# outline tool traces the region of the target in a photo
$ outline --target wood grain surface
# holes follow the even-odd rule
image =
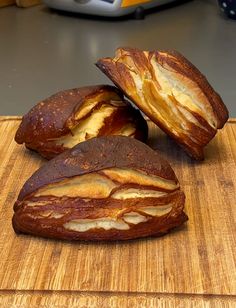
[[[0,307],[39,307],[54,305],[66,307],[70,306],[95,307],[207,307],[211,304],[216,307],[236,307],[236,272],[235,268],[236,250],[236,226],[235,222],[236,214],[236,120],[230,120],[225,127],[206,148],[206,158],[204,162],[194,162],[169,138],[162,133],[154,124],[149,123],[150,130],[149,145],[155,149],[159,149],[172,165],[186,195],[186,211],[190,220],[182,227],[161,238],[150,238],[120,243],[94,243],[55,241],[24,235],[16,235],[12,229],[11,222],[13,211],[12,207],[23,184],[34,171],[46,161],[14,142],[14,136],[20,121],[20,117],[0,117],[0,124],[0,259]]]

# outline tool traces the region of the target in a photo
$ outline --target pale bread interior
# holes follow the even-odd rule
[[[35,194],[36,197],[47,196],[63,197],[64,196],[72,197],[89,198],[89,199],[106,198],[109,196],[116,199],[127,199],[139,196],[139,198],[145,198],[151,196],[155,196],[155,197],[164,195],[167,192],[153,190],[152,187],[156,189],[164,189],[170,191],[176,190],[180,185],[172,181],[153,175],[146,175],[143,171],[137,170],[117,168],[103,169],[100,174],[96,173],[91,173],[66,179],[56,183],[50,184],[38,190]],[[150,189],[129,189],[131,188],[117,190],[113,193],[114,188],[119,188],[120,184],[134,184],[142,186],[150,186]]]
[[[180,185],[172,181],[153,175],[148,175],[140,170],[111,168],[103,170],[99,173],[91,173],[66,179],[54,184],[50,184],[38,190],[34,195],[35,198],[47,196],[59,198],[67,197],[80,198],[87,202],[92,199],[102,199],[110,197],[116,200],[121,200],[145,198],[160,198],[177,189]],[[104,217],[93,219],[74,219],[64,224],[64,229],[82,232],[97,228],[101,228],[105,230],[115,229],[120,230],[128,230],[134,225],[148,221],[152,217],[159,217],[168,214],[172,209],[173,204],[160,205],[144,207],[141,202],[138,207],[130,211],[124,211],[124,214],[120,215],[120,210],[116,208],[113,212],[114,217]],[[38,214],[38,218],[61,218],[63,214],[47,210],[43,211],[44,206],[47,205],[47,201],[37,200],[32,201],[28,201],[27,206],[39,208],[38,207],[42,208],[41,212]],[[135,184],[135,187],[127,188],[120,186],[123,184]],[[140,188],[136,187],[140,184]],[[145,188],[141,187],[145,184]]]
[[[150,216],[155,217],[159,217],[168,214],[172,208],[172,204],[167,204],[169,205],[150,207],[146,207],[140,208],[138,213],[134,211],[124,214],[121,218],[117,219],[109,217],[105,217],[96,219],[84,219],[72,220],[64,224],[64,228],[69,230],[83,232],[88,231],[92,229],[99,228],[106,230],[114,229],[121,230],[129,230],[131,227],[131,225],[135,225],[146,222],[151,218]],[[141,211],[144,215],[141,215],[140,213]],[[147,216],[144,214],[148,214],[149,216]]]
[[[71,133],[72,134],[61,137],[56,140],[56,144],[62,145],[67,148],[71,148],[77,144],[86,140],[97,136],[99,131],[102,127],[104,124],[105,119],[111,116],[112,114],[117,108],[106,104],[103,104],[100,109],[96,110],[89,116],[83,120],[80,121],[78,125],[71,129]]]
[[[125,168],[110,168],[108,169],[102,170],[102,174],[103,173],[113,180],[123,184],[130,183],[131,183],[148,186],[152,186],[166,189],[167,190],[173,190],[177,188],[179,184],[178,184],[173,181],[167,180],[163,178],[153,175],[148,175],[144,172],[140,170],[137,170]]]
[[[129,51],[118,49],[116,56],[113,60],[114,65],[119,62],[125,65],[128,72],[132,78],[135,85],[135,89],[132,85],[126,85],[124,89],[127,93],[146,114],[156,118],[158,122],[173,134],[180,138],[184,135],[197,144],[199,141],[194,138],[191,123],[202,129],[207,131],[206,127],[200,123],[198,116],[202,117],[213,129],[217,129],[217,119],[211,105],[203,92],[195,82],[189,78],[175,71],[166,65],[162,65],[158,63],[154,54],[150,57],[149,52],[142,52],[149,62],[149,66],[145,68],[133,59]],[[167,58],[172,56],[168,55],[163,53]],[[104,61],[112,61],[106,58]]]
[[[86,99],[77,112],[76,111],[75,118],[77,120],[79,120],[83,118],[92,111],[93,108],[101,102],[105,102],[116,101],[120,104],[124,105],[124,104],[120,99],[119,95],[114,92],[112,92],[106,91],[108,92],[103,92],[96,95],[90,98]]]
[[[119,96],[115,93],[107,92],[109,93],[101,93],[94,97],[88,99],[84,102],[75,115],[75,119],[77,124],[73,126],[70,125],[70,129],[71,133],[56,139],[53,139],[57,145],[62,145],[66,148],[72,148],[77,144],[91,138],[97,137],[101,129],[105,124],[106,120],[110,117],[116,112],[119,107],[124,107],[126,106],[125,102],[120,100]],[[135,132],[136,128],[134,123],[128,122],[121,128],[114,133],[114,135],[132,136]],[[98,109],[98,105],[102,102],[102,104]]]

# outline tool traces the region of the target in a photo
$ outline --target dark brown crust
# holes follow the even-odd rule
[[[150,112],[144,109],[141,103],[129,94],[129,89],[135,89],[135,85],[132,78],[128,72],[126,66],[122,63],[115,61],[111,58],[105,58],[99,60],[96,64],[114,83],[119,88],[154,122],[163,130],[177,141],[190,156],[198,160],[204,159],[203,147],[215,136],[216,132],[203,118],[195,114],[195,116],[198,120],[207,130],[203,130],[193,124],[189,124],[190,131],[194,138],[196,138],[199,142],[195,142],[190,138],[185,135],[178,136],[169,129]],[[212,107],[217,119],[217,127],[221,129],[228,118],[228,111],[220,97],[212,88],[205,77],[199,72],[199,70],[180,54],[174,51],[153,51],[155,52],[149,52],[149,57],[155,55],[158,63],[164,67],[168,66],[168,68],[187,77],[197,84],[208,100]],[[129,48],[120,48],[124,51],[128,51],[139,66],[144,66],[145,68],[142,73],[148,68],[149,72],[153,75],[153,70],[143,53],[143,52],[137,49]],[[161,55],[162,52],[165,52],[168,56]]]
[[[122,100],[123,100],[123,94],[115,87],[107,85],[99,85],[62,91],[50,97],[34,106],[23,118],[15,137],[16,142],[20,144],[25,143],[26,147],[38,152],[45,158],[50,159],[63,152],[66,148],[61,145],[56,144],[52,139],[61,137],[71,133],[70,128],[72,124],[76,125],[74,117],[76,113],[85,101],[85,100],[93,98],[102,93],[110,93]],[[140,112],[133,108],[129,102],[125,101],[123,102],[127,105],[118,108],[118,116],[121,115],[128,121],[135,124],[136,129],[135,136],[141,140],[146,142],[148,131],[147,124]],[[117,128],[117,123],[113,123]],[[104,135],[108,134],[104,130]],[[100,131],[98,135],[103,135]],[[93,110],[97,108],[96,106]]]
[[[94,138],[82,143],[54,158],[36,171],[23,187],[14,206],[13,227],[16,233],[25,233],[44,237],[74,240],[125,240],[151,236],[163,235],[173,228],[182,224],[188,219],[187,215],[183,212],[185,197],[178,185],[178,180],[169,164],[155,151],[136,139],[120,136],[105,136],[107,137]],[[44,186],[72,177],[90,173],[104,175],[103,169],[126,168],[130,170],[141,170],[149,176],[154,175],[175,182],[177,185],[172,188],[145,186],[131,181],[123,184],[113,181],[116,185],[111,191],[109,196],[101,199],[93,197],[84,199],[80,197],[64,196],[60,197],[37,195],[38,190]],[[120,230],[114,227],[108,230],[96,227],[86,231],[76,231],[68,229],[68,224],[79,219],[89,219],[89,221],[103,218],[125,223],[126,230]],[[115,199],[114,192],[130,188],[139,190],[152,189],[165,193],[155,197],[120,199]],[[153,216],[142,211],[143,208],[164,206],[171,205],[170,212],[164,213],[160,216]],[[144,221],[134,224],[125,220],[127,213],[137,213]],[[105,177],[110,178],[107,172]]]
[[[132,198],[123,200],[115,199],[110,197],[99,199],[83,199],[79,197],[70,197],[66,196],[62,197],[48,196],[43,196],[37,197],[33,196],[29,199],[26,199],[22,201],[17,200],[14,206],[14,211],[18,213],[20,211],[25,214],[35,214],[36,217],[40,212],[52,210],[63,215],[62,219],[56,219],[61,225],[73,219],[92,219],[101,218],[106,216],[117,217],[117,213],[116,210],[119,209],[119,213],[118,218],[128,211],[134,211],[139,212],[143,207],[158,206],[165,205],[169,203],[173,204],[180,203],[183,208],[184,200],[184,193],[178,189],[157,198]],[[46,202],[47,204],[43,206],[28,206],[28,201],[33,202]],[[121,184],[119,190],[124,188],[126,186]],[[143,190],[143,186],[139,186],[139,190]]]
[[[26,198],[43,186],[60,181],[64,179],[97,171],[104,169],[117,167],[118,168],[123,168],[138,169],[153,175],[159,176],[165,179],[177,182],[177,179],[172,169],[166,160],[163,159],[157,151],[153,151],[150,147],[135,139],[122,136],[107,136],[105,137],[94,138],[79,144],[73,148],[59,155],[44,165],[32,175],[30,179],[26,182],[21,191],[18,198],[20,201]]]
[[[107,75],[116,86],[118,88],[125,93],[126,96],[133,101],[133,103],[137,104],[140,109],[140,107],[136,102],[132,100],[132,97],[128,94],[127,89],[132,86],[134,89],[135,85],[134,82],[129,73],[128,75],[124,64],[122,63],[116,62],[115,65],[115,71],[114,69],[114,65],[111,58],[105,58],[103,59],[99,59],[97,63],[95,64],[103,73]]]
[[[179,52],[171,50],[161,50],[160,52],[155,52],[156,57],[157,61],[165,67],[165,63],[175,71],[187,77],[196,83],[202,91],[207,98],[212,107],[213,111],[215,115],[218,120],[218,124],[217,128],[220,129],[224,126],[229,117],[228,111],[225,105],[220,96],[212,87],[204,75],[188,60],[181,54]],[[167,53],[167,57],[163,57],[160,53],[161,52]]]
[[[158,63],[164,67],[168,66],[172,68],[176,72],[190,79],[196,83],[202,91],[207,98],[212,107],[214,113],[218,120],[218,129],[222,128],[228,119],[229,117],[228,110],[225,105],[220,96],[212,87],[204,75],[188,60],[184,56],[178,52],[174,50],[161,50],[159,51],[149,51],[150,57],[154,54]],[[121,49],[128,52],[133,55],[139,66],[144,68],[149,67],[150,71],[152,70],[147,59],[143,54],[143,53],[140,49],[126,47]],[[107,67],[103,67],[104,61],[102,60],[110,59],[112,58],[106,58],[104,59],[100,59],[96,64],[105,74],[109,74],[109,78],[113,79],[111,71],[109,72],[109,67],[107,72]],[[114,84],[123,91],[119,84]],[[168,56],[163,56],[162,53],[164,53]]]
[[[48,139],[60,137],[70,132],[67,123],[73,118],[74,114],[79,108],[85,100],[105,91],[116,92],[122,99],[123,95],[117,88],[107,85],[98,85],[96,86],[92,86],[72,89],[59,92],[40,102],[36,105],[25,115],[24,115],[21,123],[16,133],[15,141],[20,144],[25,143],[32,144],[36,139],[39,141],[44,141]]]
[[[34,142],[36,143],[27,144],[25,145],[27,149],[37,152],[43,157],[48,160],[49,160],[60,154],[66,150],[68,150],[61,145],[55,145],[55,143],[53,142]]]
[[[168,135],[178,142],[178,143],[184,150],[189,156],[197,160],[203,160],[204,156],[203,147],[208,144],[210,140],[214,137],[217,132],[217,130],[215,130],[201,117],[197,114],[193,112],[191,113],[195,115],[195,116],[201,125],[207,128],[207,131],[199,127],[192,123],[190,126],[190,128],[194,136],[194,139],[200,143],[197,143],[190,139],[186,142],[186,136],[179,136],[179,137],[174,134],[164,126],[162,122],[158,121],[151,113],[147,114],[151,120],[155,123]],[[198,145],[201,144],[201,146]]]
[[[184,201],[185,198],[183,192],[177,191],[162,199],[151,198],[139,199],[132,199],[124,201],[111,199],[93,200],[86,202],[78,198],[72,199],[60,198],[53,202],[53,198],[48,200],[45,196],[44,199],[48,201],[49,205],[43,207],[45,211],[55,211],[61,214],[62,218],[39,217],[42,211],[42,207],[28,207],[21,203],[15,208],[16,212],[13,217],[13,227],[16,233],[25,233],[45,237],[72,240],[125,240],[139,238],[149,236],[159,236],[164,234],[173,228],[182,224],[188,219],[186,215],[183,211]],[[160,217],[154,217],[147,215],[149,221],[130,226],[130,230],[120,230],[112,229],[108,230],[100,229],[93,229],[83,232],[68,230],[62,226],[71,220],[78,219],[94,219],[103,217],[107,215],[111,217],[114,209],[120,209],[122,213],[120,217],[125,213],[121,209],[127,209],[139,212],[137,208],[141,208],[145,206],[156,206],[165,204],[171,201],[173,205],[171,212]],[[141,216],[143,214],[140,210]]]

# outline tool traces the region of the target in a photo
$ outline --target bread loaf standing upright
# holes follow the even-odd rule
[[[192,157],[196,159],[204,159],[203,147],[215,136],[218,129],[223,127],[228,118],[228,111],[221,98],[210,85],[207,80],[194,65],[189,62],[184,56],[175,51],[143,51],[132,48],[118,48],[114,58],[105,58],[101,59],[97,62],[97,66],[152,120],[178,143],[182,146],[187,153]]]

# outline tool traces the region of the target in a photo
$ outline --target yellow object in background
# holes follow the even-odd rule
[[[121,6],[122,7],[128,7],[133,6],[139,4],[150,2],[152,1],[150,0],[123,0]]]

